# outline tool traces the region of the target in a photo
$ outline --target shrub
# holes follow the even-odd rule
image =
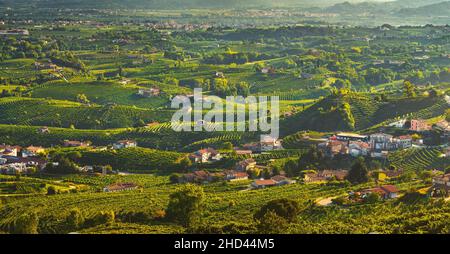
[[[38,233],[38,229],[39,219],[36,213],[34,212],[28,214],[24,214],[18,217],[14,222],[11,231],[11,233],[16,234],[36,234]]]

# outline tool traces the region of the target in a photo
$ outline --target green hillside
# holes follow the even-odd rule
[[[380,101],[369,95],[351,93],[346,95],[332,95],[318,102],[304,111],[284,120],[281,124],[281,129],[284,134],[291,134],[301,130],[310,130],[323,132],[338,131],[362,130],[397,117],[408,116],[412,116],[422,118],[432,118],[444,114],[448,106],[442,97],[433,98],[427,97],[392,99],[385,101]],[[295,128],[290,128],[287,126],[295,126]]]
[[[0,115],[1,113],[0,123],[9,124],[43,126],[63,127],[67,128],[72,126],[76,128],[85,129],[98,129],[117,128],[132,127],[137,125],[156,121],[161,122],[169,120],[172,113],[167,110],[153,110],[121,105],[95,105],[89,106],[74,102],[68,101],[40,99],[8,97],[6,98],[0,98]]]

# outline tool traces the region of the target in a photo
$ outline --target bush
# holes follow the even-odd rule
[[[69,214],[66,219],[66,225],[69,230],[69,231],[76,230],[77,230],[83,226],[85,220],[83,215],[79,209],[77,208],[73,208],[69,213]]]
[[[53,186],[49,186],[47,189],[47,195],[53,195],[57,194],[57,191],[55,187]]]
[[[272,200],[262,207],[259,211],[255,213],[254,217],[256,220],[260,220],[264,217],[266,213],[271,212],[272,212],[284,219],[290,222],[292,222],[296,220],[297,216],[300,211],[300,209],[299,205],[297,201],[284,198],[282,199]]]
[[[16,234],[36,234],[38,233],[38,229],[39,219],[36,213],[33,212],[29,214],[24,214],[18,217],[14,222],[11,231],[11,233]]]

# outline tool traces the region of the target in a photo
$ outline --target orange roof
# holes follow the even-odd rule
[[[380,187],[387,192],[391,193],[395,193],[399,192],[399,191],[396,186],[392,185],[385,185]]]
[[[255,180],[255,184],[257,185],[264,186],[276,185],[276,182],[275,181],[270,179],[271,180]]]

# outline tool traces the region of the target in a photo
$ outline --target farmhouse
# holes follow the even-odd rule
[[[285,176],[281,175],[277,175],[272,177],[271,176],[271,180],[275,181],[277,186],[286,185],[295,183],[295,181],[291,180]]]
[[[249,176],[246,172],[240,172],[232,170],[227,170],[229,171],[224,171],[225,175],[225,180],[232,181],[247,180]]]
[[[237,163],[235,167],[236,170],[238,171],[245,172],[252,169],[256,167],[256,162],[253,158],[249,158],[249,159],[244,160]]]
[[[38,129],[38,133],[45,134],[46,133],[50,133],[50,131],[48,127],[42,127]]]
[[[257,188],[257,189],[269,187],[276,186],[277,184],[277,182],[271,179],[269,180],[256,180],[252,183],[252,187]]]
[[[278,150],[282,149],[281,141],[270,137],[267,137],[260,141],[260,150],[263,151],[267,151]]]
[[[308,173],[304,175],[304,182],[307,183],[314,183],[327,181],[335,179],[336,180],[341,181],[345,180],[346,176],[348,175],[348,171],[342,170],[323,170],[316,173]]]
[[[222,155],[214,149],[212,148],[208,148],[206,149],[202,149],[195,152],[188,157],[195,163],[206,163],[210,161],[219,161],[222,159]]]
[[[155,87],[149,89],[147,88],[140,88],[138,91],[138,95],[142,96],[143,97],[155,97],[160,95],[161,91],[159,88]]]
[[[113,148],[116,149],[121,149],[128,148],[137,147],[137,143],[136,141],[128,140],[120,140],[113,144]]]
[[[102,190],[105,192],[113,192],[128,191],[137,189],[138,187],[139,186],[134,183],[118,183],[107,186]]]
[[[450,188],[450,174],[447,174],[435,177],[434,177],[432,181],[433,185],[431,190],[435,193],[438,192],[445,195],[445,196],[449,196]]]
[[[384,186],[368,189],[361,191],[361,195],[363,198],[369,194],[374,193],[375,193],[381,196],[381,198],[386,199],[393,199],[398,197],[399,190],[398,190],[396,186],[392,185],[382,185]]]
[[[63,146],[68,147],[88,147],[90,144],[88,142],[78,141],[65,140],[63,144]]]

